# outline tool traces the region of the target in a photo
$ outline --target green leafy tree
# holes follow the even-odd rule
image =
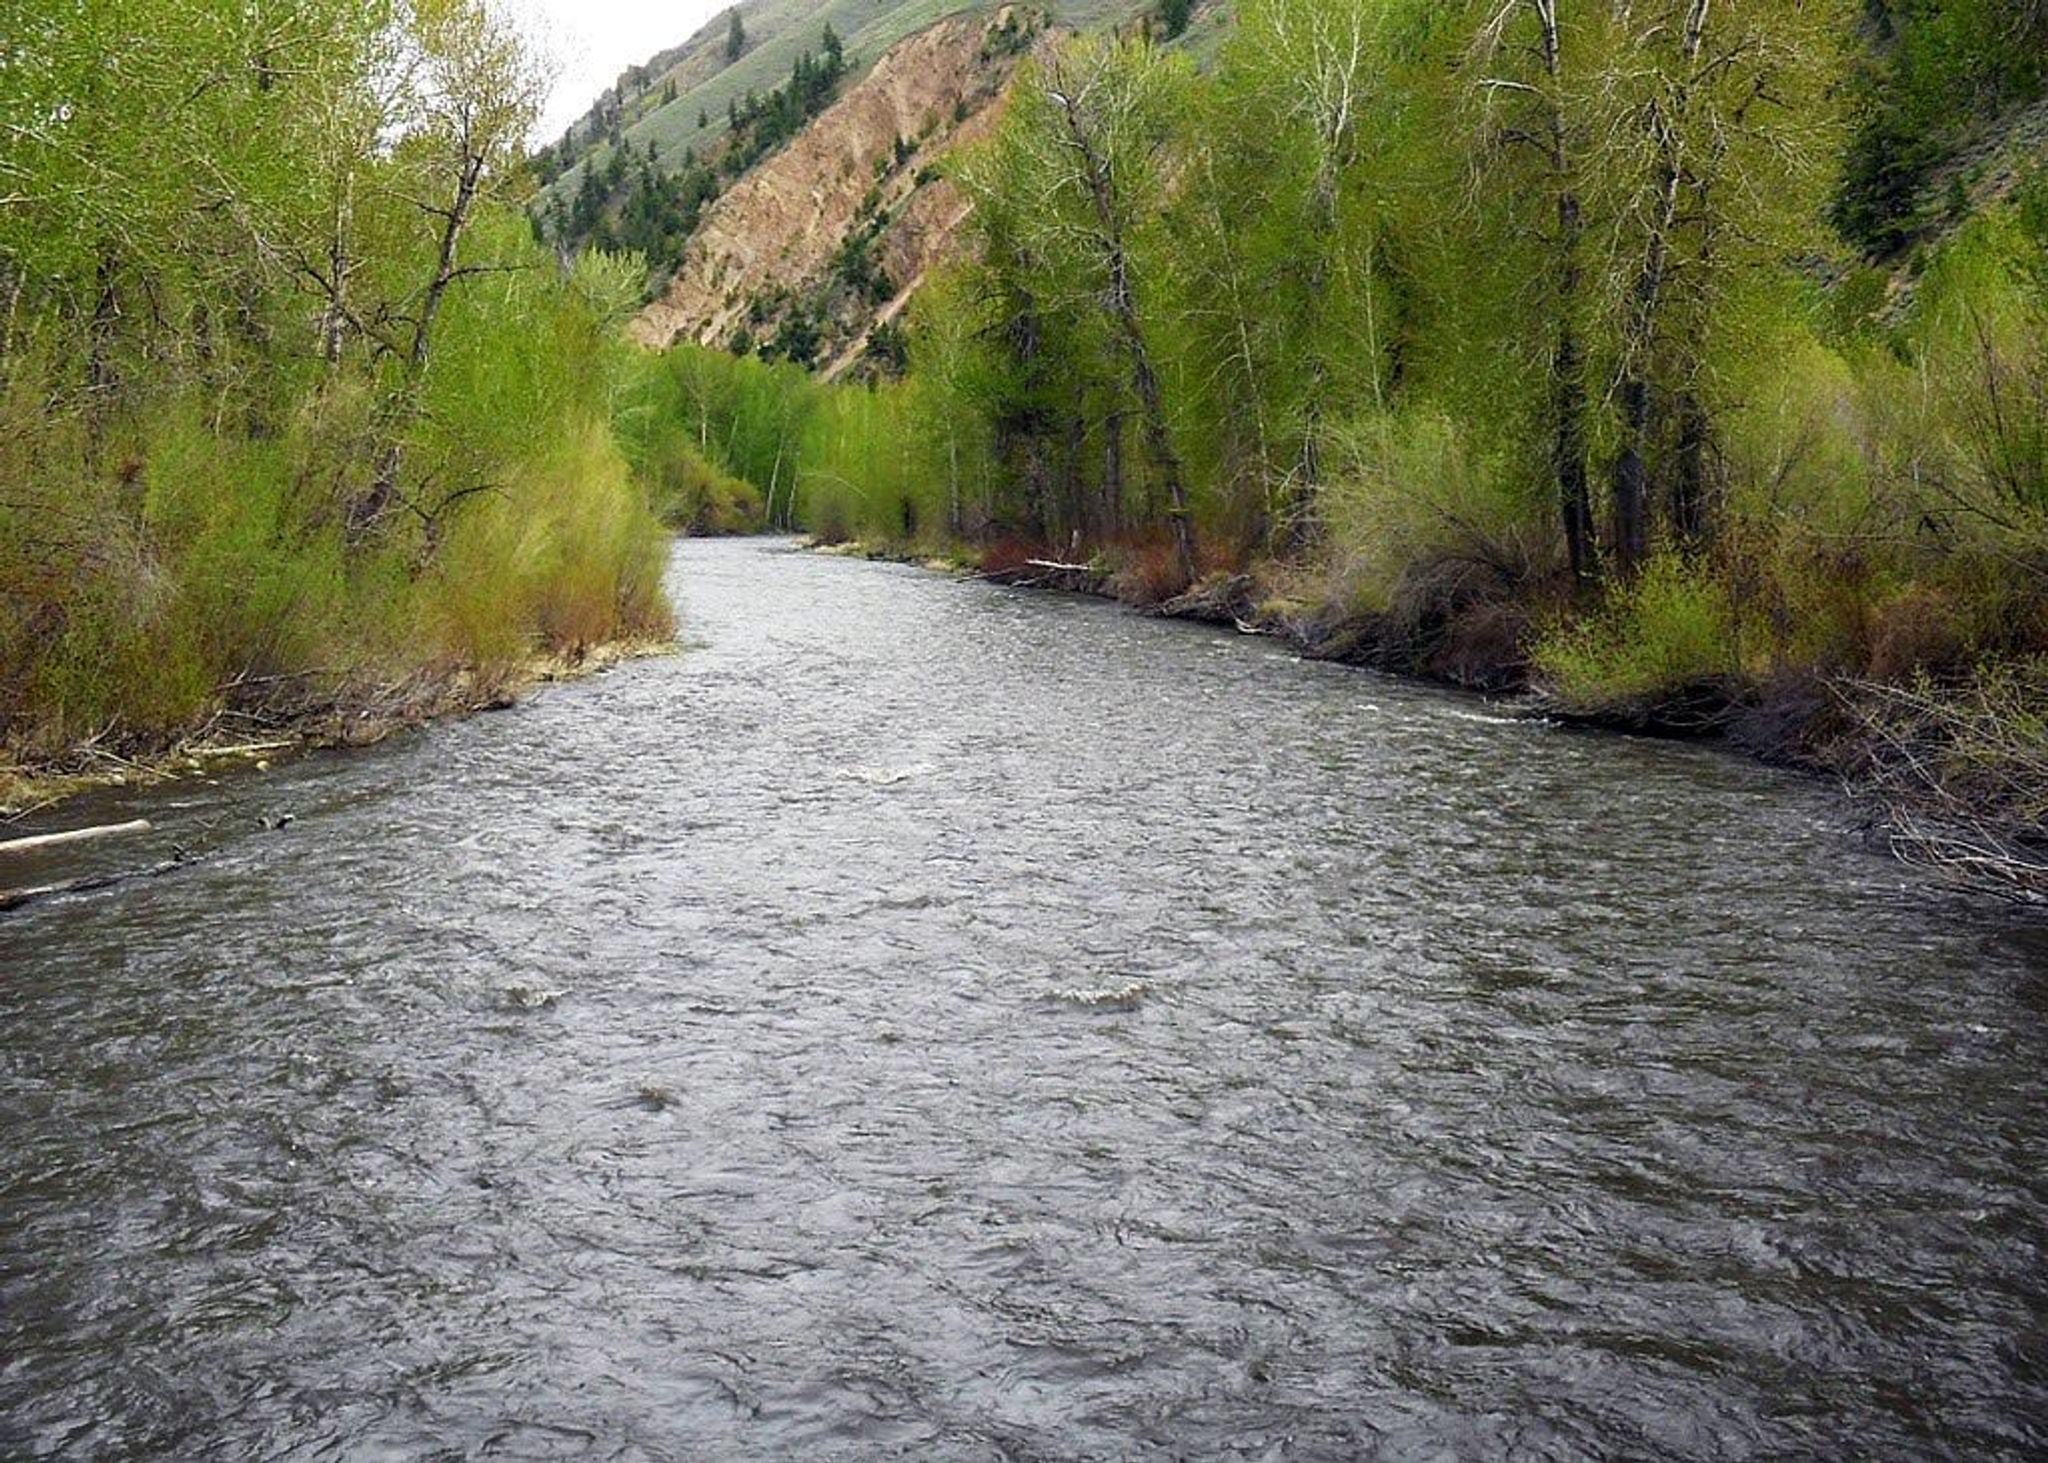
[[[1104,39],[1076,43],[1027,79],[991,156],[964,174],[965,186],[985,204],[1001,195],[1012,203],[994,209],[1010,261],[1023,267],[1010,289],[1020,311],[1013,324],[1022,354],[1035,351],[1033,317],[1049,309],[1067,311],[1082,307],[1100,313],[1124,367],[1150,462],[1166,501],[1164,512],[1182,585],[1194,582],[1197,562],[1192,503],[1184,465],[1173,436],[1148,296],[1156,281],[1141,235],[1162,210],[1166,196],[1166,148],[1192,72],[1141,43]],[[1030,207],[1015,207],[1018,198],[1036,200]]]
[[[86,0],[33,11],[8,33],[0,92],[0,534],[0,757],[28,744],[57,749],[90,722],[144,749],[210,717],[237,686],[291,686],[301,708],[347,690],[325,667],[509,664],[542,635],[605,636],[630,619],[659,624],[659,590],[644,554],[659,547],[626,482],[605,422],[612,318],[553,266],[520,211],[537,80],[523,47],[471,0],[283,0],[258,6],[194,0]],[[552,567],[534,574],[509,561],[506,524],[518,521]]]

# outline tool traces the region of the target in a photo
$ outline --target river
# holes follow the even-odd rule
[[[801,1458],[2040,1456],[2048,1437],[2048,939],[2014,915],[1932,889],[1862,844],[1835,789],[1710,750],[1512,722],[1476,698],[1294,659],[1269,642],[1128,616],[1106,605],[741,541],[681,544],[672,578],[689,649],[539,692],[518,707],[357,751],[73,803],[57,822],[150,816],[154,833],[55,866],[213,850],[177,872],[0,916],[0,1452],[12,1456]]]

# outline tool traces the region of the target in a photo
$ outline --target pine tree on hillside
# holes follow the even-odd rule
[[[736,61],[745,50],[746,36],[744,25],[738,9],[734,8],[730,13],[725,53],[728,62]]]

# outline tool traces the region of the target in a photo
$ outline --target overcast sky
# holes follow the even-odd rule
[[[598,94],[613,83],[624,69],[684,40],[730,4],[732,0],[502,0],[554,60],[557,70],[555,86],[534,141],[552,140],[585,111]]]

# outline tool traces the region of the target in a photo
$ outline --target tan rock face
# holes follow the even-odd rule
[[[995,123],[1001,97],[1022,55],[1011,39],[1025,22],[1016,11],[950,17],[890,48],[864,78],[795,137],[782,151],[758,165],[705,211],[680,267],[662,298],[646,308],[630,326],[635,339],[659,349],[684,338],[707,344],[727,343],[748,319],[753,303],[800,295],[823,284],[842,243],[879,213],[888,220],[873,250],[896,289],[895,297],[849,325],[852,339],[828,370],[844,367],[873,323],[896,315],[928,268],[951,251],[969,206],[952,184],[918,174],[950,148],[985,134]],[[771,304],[752,329],[772,328],[781,308]],[[896,153],[899,137],[912,148],[900,163]]]

